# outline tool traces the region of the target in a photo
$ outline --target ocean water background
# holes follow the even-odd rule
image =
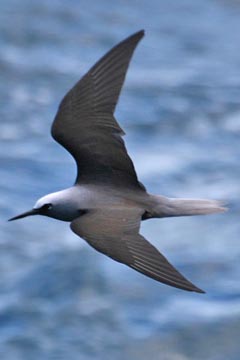
[[[86,360],[90,359],[187,360],[193,359],[236,360],[240,357],[239,335],[240,331],[240,223],[239,219],[240,177],[240,2],[236,0],[189,0],[175,1],[159,0],[80,1],[76,0],[60,1],[0,0],[0,213],[0,357],[5,360],[32,360],[53,359]],[[51,139],[49,130],[58,105],[63,95],[89,68],[96,60],[120,40],[141,28],[146,29],[146,35],[136,50],[115,115],[127,133],[125,140],[139,176],[150,192],[179,197],[196,197],[224,199],[231,209],[226,214],[201,217],[155,220],[144,222],[141,232],[166,255],[170,261],[192,281],[208,293],[202,295],[185,292],[157,283],[97,253],[70,231],[68,224],[41,217],[34,217],[7,224],[8,218],[31,208],[37,199],[44,194],[70,186],[76,174],[75,164],[67,152]]]

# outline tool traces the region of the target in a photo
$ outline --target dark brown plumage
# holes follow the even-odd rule
[[[140,31],[117,45],[98,61],[88,72],[66,95],[62,101],[52,127],[52,136],[72,154],[78,165],[77,183],[110,183],[111,185],[132,187],[144,189],[138,181],[134,166],[128,154],[121,136],[125,134],[115,119],[113,114],[126,74],[127,69],[135,47],[143,36],[144,32]]]
[[[137,44],[144,35],[144,31],[139,31],[118,44],[97,62],[88,72],[65,96],[60,105],[52,127],[52,137],[68,150],[76,160],[78,172],[76,181],[73,187],[47,195],[39,199],[32,210],[11,219],[15,220],[26,216],[39,214],[71,222],[71,229],[89,243],[95,249],[117,261],[125,264],[150,278],[181,289],[202,293],[203,291],[190,282],[174,268],[158,250],[139,234],[141,220],[174,216],[182,216],[208,214],[225,211],[219,202],[211,200],[185,199],[175,199],[148,194],[144,187],[138,180],[133,164],[128,154],[122,137],[124,133],[113,115],[132,55]]]

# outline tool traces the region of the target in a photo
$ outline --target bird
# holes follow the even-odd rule
[[[123,40],[107,52],[67,93],[61,101],[51,129],[52,137],[72,155],[77,165],[77,175],[74,185],[66,189],[43,196],[39,199],[31,210],[9,219],[11,221],[34,215],[42,215],[64,221],[69,222],[71,230],[99,252],[159,282],[184,290],[200,293],[205,292],[192,283],[173,266],[160,251],[139,233],[141,221],[158,218],[210,214],[224,212],[226,209],[220,201],[213,200],[170,198],[160,195],[150,194],[138,179],[133,163],[126,149],[123,138],[125,134],[115,118],[114,113],[132,56],[137,45],[144,35],[144,30],[140,30]]]

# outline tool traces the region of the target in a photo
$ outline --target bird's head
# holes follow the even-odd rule
[[[29,216],[34,215],[42,215],[57,219],[64,221],[71,221],[80,215],[79,208],[75,201],[75,195],[73,194],[71,189],[67,189],[61,191],[49,194],[39,199],[31,210],[23,213],[12,218],[8,220],[11,221],[19,219]]]
[[[52,217],[51,216],[51,210],[52,210],[54,206],[54,202],[51,196],[51,194],[49,194],[39,199],[31,210],[27,211],[8,220],[9,221],[17,220],[28,216],[37,215],[43,215]]]

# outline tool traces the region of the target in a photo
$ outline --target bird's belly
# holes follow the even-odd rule
[[[76,186],[61,191],[56,194],[59,199],[61,199],[53,208],[48,216],[64,221],[70,222],[77,218],[85,213],[94,209],[118,207],[127,207],[136,206],[135,201],[131,197],[126,194],[127,190],[125,192],[115,189],[108,188],[103,186],[99,187],[90,185],[84,185],[80,186]]]

